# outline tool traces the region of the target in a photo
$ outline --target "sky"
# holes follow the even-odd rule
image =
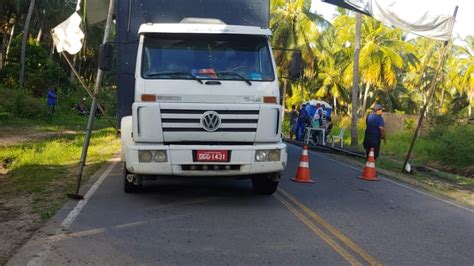
[[[474,11],[474,0],[410,0],[413,1],[423,1],[429,3],[427,6],[436,10],[454,10],[455,5],[458,5],[459,9],[456,18],[456,22],[453,29],[453,35],[459,34],[463,38],[468,35],[474,35],[474,14],[471,12]],[[313,0],[311,10],[323,15],[324,18],[331,21],[335,13],[336,6],[322,2],[319,0]]]

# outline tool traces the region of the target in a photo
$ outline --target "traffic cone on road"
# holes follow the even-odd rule
[[[361,179],[369,181],[378,181],[379,179],[377,178],[375,166],[374,149],[375,148],[371,148],[367,160],[365,167],[364,167],[362,176],[358,177]]]
[[[307,145],[304,145],[304,147],[300,160],[299,166],[297,170],[296,177],[291,179],[292,181],[300,183],[314,183],[314,181],[310,179],[309,163],[308,154],[308,150]]]

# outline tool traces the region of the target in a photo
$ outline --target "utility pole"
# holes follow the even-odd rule
[[[85,165],[87,154],[88,149],[91,136],[93,124],[94,119],[97,105],[97,97],[101,84],[103,75],[103,71],[99,68],[98,69],[96,79],[94,87],[93,98],[90,111],[84,143],[80,160],[79,172],[77,178],[75,194],[68,194],[68,198],[79,199],[83,199],[83,196],[78,193],[80,188],[83,171]],[[113,11],[114,13],[115,0],[110,0],[109,5],[108,14],[105,27],[102,44],[106,43],[110,34],[112,21]]]
[[[426,114],[426,111],[433,97],[438,78],[441,69],[444,64],[446,57],[446,53],[450,38],[445,41],[442,49],[440,57],[440,61],[436,70],[434,78],[431,84],[428,96],[426,101],[421,111],[417,126],[411,142],[404,162],[402,167],[402,171],[407,171],[406,167],[411,157],[414,145],[417,138],[422,125],[423,120]],[[456,6],[454,11],[453,18],[453,22],[451,26],[449,36],[451,37],[454,24],[458,9],[458,6]]]
[[[355,148],[358,144],[358,131],[357,127],[358,121],[358,107],[359,87],[358,82],[359,84],[359,64],[360,42],[361,20],[361,14],[356,11],[356,28],[354,46],[354,54],[353,73],[353,77],[352,100],[352,112],[351,135],[351,146]]]

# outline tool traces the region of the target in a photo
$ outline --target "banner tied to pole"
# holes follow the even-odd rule
[[[84,34],[80,28],[81,18],[77,12],[75,12],[67,19],[56,27],[52,29],[52,36],[54,44],[58,53],[65,51],[72,55],[77,54],[81,50],[82,46],[82,39],[84,38]]]
[[[377,20],[389,25],[397,27],[415,34],[433,39],[445,41],[450,40],[452,28],[454,24],[454,19],[453,15],[454,5],[451,9],[446,7],[440,8],[435,8],[431,2],[427,0],[419,0],[415,1],[411,0],[322,0],[325,2],[349,9],[371,16]]]

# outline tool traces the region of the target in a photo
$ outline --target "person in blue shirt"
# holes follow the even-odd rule
[[[307,127],[308,115],[306,111],[306,106],[304,103],[302,106],[301,104],[299,115],[297,120],[296,131],[296,139],[300,141],[303,140],[305,128]]]
[[[373,107],[373,112],[367,116],[366,121],[367,126],[365,132],[364,140],[363,145],[366,151],[367,156],[368,156],[371,148],[374,148],[374,156],[376,160],[379,154],[381,139],[383,139],[386,145],[386,136],[384,126],[384,120],[382,116],[383,110],[384,110],[383,106],[379,104],[375,104]]]
[[[305,109],[309,117],[313,117],[316,111],[316,101],[312,100],[306,104],[306,108]]]
[[[50,87],[48,90],[47,97],[47,104],[50,110],[50,113],[53,114],[55,109],[55,107],[57,104],[57,95],[54,87]]]

